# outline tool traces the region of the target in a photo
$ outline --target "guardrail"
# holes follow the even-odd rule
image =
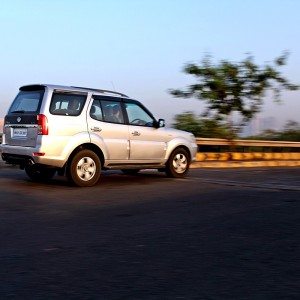
[[[196,138],[197,143],[200,147],[201,145],[218,146],[230,146],[232,145],[237,146],[258,147],[292,147],[299,148],[300,150],[300,142],[281,141],[277,141],[255,140],[246,140],[238,139],[230,141],[225,139],[213,138]]]
[[[284,161],[289,160],[296,161],[300,160],[300,142],[278,141],[250,140],[234,140],[230,141],[225,139],[197,138],[198,150],[197,157],[197,161],[259,161],[282,160]]]

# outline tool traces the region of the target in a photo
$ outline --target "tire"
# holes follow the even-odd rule
[[[190,156],[188,152],[188,151],[183,148],[176,148],[171,154],[167,162],[166,167],[166,173],[168,177],[178,178],[182,178],[186,176],[189,170],[190,160]]]
[[[56,172],[56,169],[52,168],[49,168],[38,165],[31,165],[25,167],[25,171],[29,178],[34,181],[37,182],[45,182],[51,179],[52,179]]]
[[[122,169],[121,171],[126,175],[131,175],[133,176],[138,174],[140,170],[138,169]]]
[[[96,153],[90,150],[82,150],[76,154],[71,160],[69,166],[67,170],[67,176],[70,182],[77,186],[82,187],[90,187],[96,184],[99,180],[101,172],[101,163],[99,158]]]

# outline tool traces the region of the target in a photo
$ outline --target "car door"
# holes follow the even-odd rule
[[[166,151],[166,145],[167,139],[166,134],[164,128],[158,128],[154,127],[155,120],[151,114],[139,103],[135,101],[125,101],[125,109],[127,114],[128,120],[129,139],[130,145],[130,162],[137,161],[160,162],[164,159]]]
[[[112,97],[100,97],[94,96],[87,118],[88,122],[88,128],[91,137],[91,141],[96,144],[102,143],[102,147],[104,147],[107,154],[107,159],[112,163],[123,163],[128,162],[129,156],[129,148],[128,125],[125,123],[122,110],[121,102],[116,100]],[[119,119],[113,115],[115,109],[119,109]]]

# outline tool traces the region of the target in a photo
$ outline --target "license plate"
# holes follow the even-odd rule
[[[14,128],[13,131],[13,137],[27,137],[27,128]]]

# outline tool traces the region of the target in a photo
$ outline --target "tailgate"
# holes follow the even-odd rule
[[[37,139],[38,133],[37,115],[35,114],[28,115],[20,114],[21,115],[15,114],[17,115],[7,115],[5,119],[5,124],[3,132],[5,136],[5,144],[14,146],[35,147]]]

